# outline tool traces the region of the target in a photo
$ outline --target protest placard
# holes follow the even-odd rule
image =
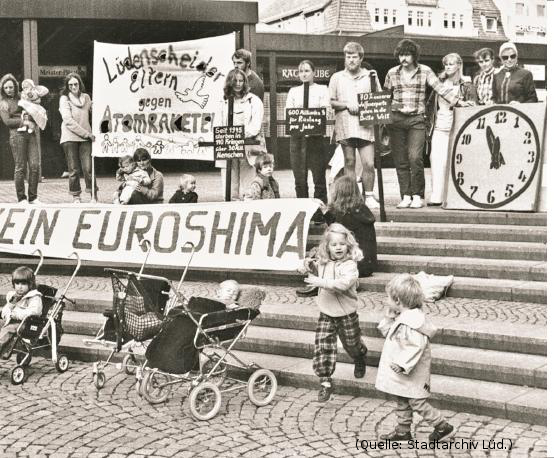
[[[146,148],[153,158],[214,160],[214,147],[200,147],[199,143],[213,140],[213,127],[221,124],[225,76],[233,67],[231,56],[235,49],[235,34],[180,42],[124,45],[95,42],[93,76],[94,95],[92,127],[96,140],[93,144],[92,154],[96,157],[120,156],[133,153],[139,147]]]
[[[368,125],[383,124],[391,124],[391,96],[390,92],[384,91],[379,92],[371,93],[364,93],[358,94],[358,102],[360,107],[359,114],[360,124]]]
[[[66,258],[71,252],[77,252],[82,260],[96,261],[115,266],[122,262],[142,264],[146,247],[140,245],[145,238],[153,244],[149,262],[155,265],[183,266],[188,252],[187,242],[192,242],[197,249],[191,265],[204,268],[295,270],[304,257],[310,220],[318,205],[314,199],[272,199],[270,200],[243,202],[126,206],[103,205],[85,206],[64,206],[48,205],[38,208],[13,204],[0,205],[0,251],[32,254],[38,247],[46,257]]]
[[[293,136],[321,135],[325,135],[326,131],[326,108],[288,108],[286,111],[286,134]]]
[[[244,126],[216,126],[214,129],[214,138],[215,160],[222,160],[239,158],[243,158],[245,155],[245,147]]]

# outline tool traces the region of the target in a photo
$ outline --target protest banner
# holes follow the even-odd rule
[[[0,205],[0,251],[31,255],[38,247],[46,257],[64,258],[76,251],[82,260],[97,261],[116,267],[123,262],[142,264],[146,247],[140,245],[145,238],[153,244],[148,263],[156,265],[183,266],[190,250],[185,244],[192,241],[197,251],[190,265],[205,268],[295,270],[304,256],[310,219],[318,207],[317,201],[310,199],[272,199],[244,202],[125,206],[104,205],[84,206],[45,205],[39,208],[9,204]]]
[[[220,125],[225,77],[233,67],[231,57],[235,49],[235,34],[221,36],[171,43],[137,44],[126,45],[95,42],[93,76],[94,95],[92,127],[96,140],[93,144],[92,154],[96,157],[108,157],[132,154],[139,147],[147,148],[154,159],[177,159],[214,160],[213,147],[200,147],[199,142],[213,141],[213,127]]]
[[[364,125],[387,124],[391,124],[391,96],[390,92],[384,91],[371,93],[364,93],[358,94],[358,100],[360,107],[359,115],[360,123]]]

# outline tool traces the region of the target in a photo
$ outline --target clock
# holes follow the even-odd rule
[[[544,104],[521,104],[519,105],[499,105],[473,108],[470,113],[463,109],[456,109],[457,120],[452,131],[449,160],[449,177],[445,208],[479,209],[488,210],[502,209],[535,211],[541,167],[544,120]],[[527,105],[538,105],[539,107],[527,107]]]

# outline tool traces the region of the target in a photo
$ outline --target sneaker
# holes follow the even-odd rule
[[[32,205],[41,205],[42,203],[38,198],[34,200],[29,202]]]
[[[389,433],[381,435],[379,439],[383,441],[389,440],[390,441],[409,441],[413,439],[410,431],[404,432],[406,433],[402,433],[398,432],[395,428],[395,430]]]
[[[69,173],[68,171],[64,171],[61,176],[61,178],[69,178]]]
[[[29,204],[28,200],[27,199],[23,199],[19,201],[18,204],[25,205]]]
[[[414,195],[413,197],[412,195],[412,201],[410,205],[410,208],[422,208],[424,205],[423,199],[419,196],[418,195]]]
[[[300,297],[310,297],[317,296],[318,294],[318,287],[312,285],[308,285],[308,286],[303,287],[296,290],[296,295]]]
[[[359,379],[364,377],[366,373],[366,368],[365,359],[360,359],[355,361],[354,373],[354,377]]]
[[[368,208],[373,209],[381,208],[379,203],[376,199],[373,194],[366,194],[365,197],[365,204]]]
[[[411,206],[412,200],[411,196],[407,195],[404,195],[403,199],[397,206],[397,208],[407,208]]]
[[[333,386],[331,385],[327,386],[322,384],[318,394],[318,402],[325,402],[329,400],[331,395],[333,391]]]
[[[73,203],[76,204],[80,204],[81,202],[81,201],[80,197],[74,197],[73,199]]]
[[[435,427],[433,431],[429,436],[429,441],[441,441],[445,440],[449,438],[453,435],[454,431],[454,427],[446,421],[443,421]]]

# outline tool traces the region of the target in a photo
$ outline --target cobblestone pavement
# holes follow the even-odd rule
[[[403,443],[404,450],[371,450],[369,442],[392,429],[395,423],[394,404],[390,401],[334,394],[326,404],[316,403],[316,391],[280,386],[274,400],[269,406],[256,408],[249,400],[245,389],[224,394],[220,414],[208,422],[196,422],[189,413],[185,387],[176,388],[165,404],[151,406],[134,392],[134,377],[114,372],[109,374],[106,386],[98,393],[91,381],[91,364],[74,362],[67,373],[58,374],[50,363],[38,357],[31,365],[29,379],[21,386],[12,386],[8,380],[12,362],[0,361],[0,402],[2,406],[0,421],[0,454],[3,458],[16,457],[150,457],[294,457],[389,456],[415,457],[424,456],[447,456],[546,457],[546,427],[444,410],[445,417],[458,429],[452,445],[466,448],[435,451],[422,447],[432,429],[416,415],[413,433],[419,448],[408,449],[409,443]],[[498,443],[503,439],[507,448],[511,439],[512,450],[488,450],[489,440]],[[471,452],[466,449],[470,442],[476,447]]]
[[[545,304],[514,302],[495,300],[446,297],[435,303],[425,304],[425,311],[432,316],[471,319],[546,326],[547,320],[547,308]],[[267,293],[265,303],[284,304],[315,305],[314,298],[306,298],[296,297],[295,288],[283,286],[265,286]],[[74,281],[68,294],[69,297],[79,291],[95,291],[112,292],[110,278],[78,276]],[[386,293],[362,291],[359,293],[360,305],[360,310],[383,311],[386,305]],[[211,282],[185,282],[182,289],[186,296],[214,296],[218,283]],[[59,288],[64,287],[69,278],[61,276],[41,275],[40,282]],[[7,291],[11,284],[11,277],[7,274],[0,274],[0,290]]]

